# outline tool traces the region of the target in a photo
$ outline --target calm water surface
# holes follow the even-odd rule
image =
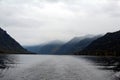
[[[115,68],[115,65],[111,65],[110,60],[113,58],[99,57],[81,56],[68,56],[62,55],[64,56],[50,55],[0,55],[0,80],[119,80],[119,70],[118,72],[113,69],[114,66]],[[113,62],[112,60],[111,62]],[[116,76],[117,74],[117,78]],[[117,65],[117,62],[116,63]]]

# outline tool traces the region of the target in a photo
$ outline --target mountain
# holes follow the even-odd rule
[[[56,52],[55,54],[70,54],[72,52],[72,48],[82,39],[80,37],[76,37],[74,38],[66,43],[67,44],[62,45]]]
[[[31,46],[25,47],[26,49],[32,52],[38,53],[41,54],[54,54],[64,43],[64,42],[56,40],[55,41],[49,42],[48,43],[35,46]]]
[[[73,51],[76,52],[81,51],[85,48],[91,43],[95,40],[99,38],[100,37],[102,36],[100,35],[97,36],[89,37],[83,39],[77,43],[74,47]]]
[[[73,54],[74,53],[82,50],[87,46],[94,40],[98,38],[98,36],[93,37],[89,36],[85,36],[83,37],[76,37],[71,40],[62,46],[60,48],[55,54],[67,54],[65,55]]]
[[[39,53],[40,48],[43,46],[42,43],[41,45],[29,46],[25,46],[23,47],[29,51],[36,53]]]
[[[109,55],[114,56],[112,55],[119,56],[120,54],[120,31],[116,31],[118,32],[114,32],[110,33],[110,32],[99,38],[94,41],[88,46],[83,50],[77,54],[91,55],[103,55],[103,56],[107,55],[105,56]]]
[[[0,53],[28,53],[28,51],[22,47],[19,43],[12,38],[7,32],[0,28]]]

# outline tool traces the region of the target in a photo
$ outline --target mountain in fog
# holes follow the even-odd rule
[[[61,41],[55,40],[56,41],[49,42],[45,44],[41,44],[36,46],[31,46],[25,47],[26,49],[32,52],[38,53],[41,54],[53,54],[65,43]]]
[[[116,31],[118,32],[114,32],[112,33],[110,32],[106,34],[102,37],[101,37],[94,41],[82,51],[80,52],[79,53],[79,54],[90,55],[104,55],[102,56],[107,55],[120,55],[120,31]]]
[[[100,35],[97,36],[89,37],[83,39],[76,44],[73,49],[73,52],[77,52],[83,50],[85,48],[91,43],[95,40],[99,38],[100,37],[102,36]]]
[[[25,46],[23,47],[29,51],[36,53],[39,53],[40,48],[43,46],[42,43],[41,45],[29,46]]]
[[[43,54],[49,54],[64,55],[69,55],[73,54],[82,50],[86,47],[93,41],[99,37],[101,36],[92,36],[88,35],[90,36],[76,37],[65,43],[60,41],[53,41],[45,44],[41,44],[36,46],[30,46],[24,47],[28,50],[36,53]]]
[[[22,47],[19,43],[10,36],[7,32],[0,28],[0,53],[28,53],[28,51]]]
[[[55,54],[71,54],[72,50],[73,52],[72,48],[82,39],[80,37],[76,37],[74,38],[63,45],[57,50]]]
[[[89,36],[85,36],[83,37],[76,37],[71,40],[59,48],[59,50],[54,54],[65,54],[69,55],[70,54],[74,54],[74,53],[82,50],[87,46],[94,40],[98,38],[100,36],[95,36],[93,37]]]

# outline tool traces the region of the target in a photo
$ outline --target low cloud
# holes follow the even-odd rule
[[[45,42],[52,40],[59,39],[64,40],[68,40],[75,36],[80,36],[90,34],[98,34],[105,33],[108,31],[114,31],[120,29],[119,25],[120,17],[120,10],[119,12],[120,6],[120,1],[118,0],[71,0],[1,0],[0,3],[0,24],[2,27],[3,28],[7,30],[9,34],[10,34],[19,42],[23,45],[30,45],[37,44]]]

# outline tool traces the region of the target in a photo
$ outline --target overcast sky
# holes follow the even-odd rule
[[[72,38],[77,36],[81,36],[89,34],[102,34],[108,32],[120,30],[120,0],[0,0],[0,26],[4,29],[15,39],[21,44],[24,45],[31,45],[38,44],[53,40],[68,40]]]

